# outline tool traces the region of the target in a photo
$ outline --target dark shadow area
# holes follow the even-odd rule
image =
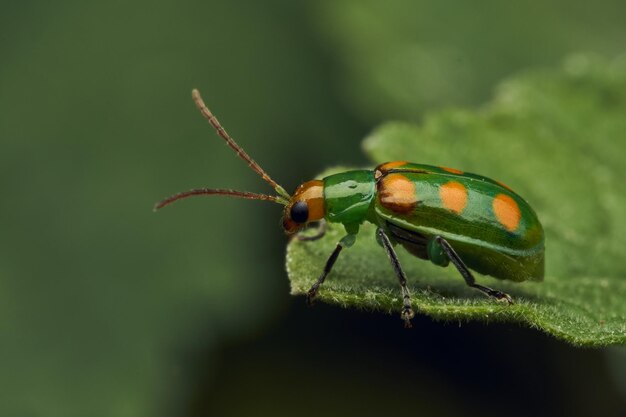
[[[187,415],[192,417],[224,415],[292,415],[296,409],[298,415],[391,415],[395,414],[484,416],[489,415],[528,416],[580,415],[621,416],[626,403],[613,386],[607,372],[602,351],[574,348],[531,329],[509,324],[444,324],[420,315],[414,319],[414,329],[404,330],[397,316],[348,310],[323,304],[308,309],[301,297],[293,301],[287,314],[264,333],[252,339],[232,341],[221,346],[217,355],[217,369],[193,369],[196,380]]]

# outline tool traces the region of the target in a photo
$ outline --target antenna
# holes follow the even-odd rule
[[[191,190],[173,195],[157,203],[154,207],[154,211],[162,208],[178,200],[193,196],[204,195],[225,195],[238,198],[271,201],[284,205],[282,197],[233,190],[227,189],[193,189]]]
[[[192,89],[192,97],[196,105],[202,114],[216,130],[219,136],[223,138],[231,149],[242,159],[247,162],[248,166],[272,186],[279,195],[275,196],[228,189],[211,189],[205,188],[192,190],[175,194],[157,203],[154,207],[154,211],[164,207],[178,200],[194,196],[205,195],[223,195],[245,199],[271,201],[279,204],[286,205],[289,203],[290,195],[263,170],[229,135],[204,103],[197,89]]]
[[[259,175],[274,188],[277,193],[288,200],[290,199],[290,195],[263,170],[230,136],[205,104],[198,90],[193,88],[192,93],[192,97],[196,105],[202,114],[215,129],[218,135],[225,140],[229,147],[234,150],[237,155],[247,163],[249,167]]]

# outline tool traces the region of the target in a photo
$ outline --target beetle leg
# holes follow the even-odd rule
[[[509,304],[513,303],[512,299],[508,294],[476,283],[473,275],[468,268],[463,262],[459,256],[445,239],[440,236],[435,236],[434,239],[436,244],[440,245],[447,256],[452,262],[465,280],[468,286],[478,289],[487,295],[501,301],[505,301]]]
[[[356,239],[356,234],[348,234],[338,242],[336,247],[331,254],[326,263],[323,271],[316,281],[312,286],[307,293],[307,304],[311,305],[313,304],[313,300],[316,296],[319,288],[325,280],[327,276],[331,271],[333,266],[337,259],[341,251],[344,247],[348,247],[352,246]]]
[[[414,313],[412,309],[412,305],[410,293],[407,284],[406,274],[404,272],[390,240],[382,228],[377,228],[377,239],[385,249],[397,276],[402,290],[403,302],[403,309],[400,317],[404,320],[405,327],[410,328],[412,324],[410,320],[414,317]]]
[[[323,237],[325,234],[327,230],[327,226],[326,222],[322,218],[318,223],[315,234],[311,236],[306,236],[299,233],[299,234],[295,235],[295,238],[300,241],[312,241],[317,240]]]

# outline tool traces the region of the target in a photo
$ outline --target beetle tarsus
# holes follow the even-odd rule
[[[514,304],[514,302],[511,296],[506,293],[496,290],[492,290],[487,294],[495,298],[499,301],[508,303],[509,305]]]
[[[404,323],[404,327],[407,328],[412,328],[412,325],[411,320],[414,316],[415,315],[411,307],[407,307],[405,306],[401,314],[401,317]]]
[[[306,299],[306,303],[308,307],[313,307],[315,303],[315,299],[317,295],[317,287],[314,286],[314,288],[312,288],[307,292]]]
[[[492,289],[493,288],[487,287],[479,284],[473,283],[474,284],[467,283],[472,287],[478,289],[486,295],[497,300],[497,301],[506,303],[509,305],[514,303],[514,302],[511,296],[501,291]]]

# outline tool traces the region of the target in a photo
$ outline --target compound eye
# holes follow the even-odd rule
[[[292,207],[290,212],[290,216],[293,221],[297,223],[304,223],[308,220],[309,212],[308,208],[307,203],[303,201],[300,201],[295,203]]]

